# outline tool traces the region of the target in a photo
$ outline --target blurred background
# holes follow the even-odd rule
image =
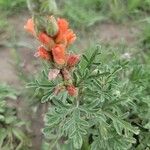
[[[109,51],[114,51],[117,53],[121,54],[125,57],[129,58],[138,56],[135,62],[140,58],[139,63],[143,63],[149,66],[150,62],[150,0],[56,0],[58,7],[58,14],[60,17],[64,17],[68,20],[75,31],[77,35],[77,40],[74,46],[72,46],[72,50],[82,53],[86,49],[98,43],[109,49],[105,52],[109,54]],[[19,109],[19,117],[25,119],[32,120],[30,110],[28,112],[25,101],[29,99],[32,100],[32,91],[26,91],[24,88],[26,83],[30,81],[35,74],[40,70],[40,65],[39,60],[34,59],[34,53],[36,50],[38,44],[37,41],[24,30],[24,25],[29,17],[31,17],[31,13],[29,12],[27,7],[26,0],[0,0],[0,84],[6,85],[7,84],[15,89],[17,97],[15,97],[16,101],[10,104]],[[33,123],[32,129],[35,133],[35,138],[32,142],[37,144],[39,139],[37,137],[39,134],[39,128],[42,126],[40,120],[34,124]]]

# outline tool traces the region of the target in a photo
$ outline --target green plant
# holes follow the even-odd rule
[[[123,22],[129,20],[129,19],[134,21],[135,17],[139,18],[139,16],[147,15],[148,15],[150,2],[149,0],[103,0],[92,0],[94,1],[89,0],[85,0],[79,1],[80,0],[65,1],[65,0],[61,3],[60,7],[62,7],[60,13],[61,11],[60,15],[64,14],[63,15],[69,18],[69,19],[75,27],[85,27],[85,28],[93,25],[97,22],[104,21],[110,19],[111,19],[116,22]]]
[[[29,140],[25,134],[21,129],[22,126],[26,124],[25,123],[19,119],[18,119],[16,115],[16,111],[15,109],[8,106],[6,100],[6,98],[14,99],[15,100],[17,98],[16,91],[10,87],[5,84],[0,84],[0,149],[3,150],[17,150],[21,149],[21,148],[25,150],[29,144]]]
[[[126,9],[126,5],[124,1],[120,0],[111,0],[109,4],[108,3],[110,10],[110,17],[116,21],[118,22],[122,20],[124,18],[125,18],[127,12]]]
[[[143,50],[147,51],[150,47],[150,20],[148,17],[146,21],[144,21],[144,23],[143,28],[141,34],[139,35],[140,39],[140,44],[142,45],[140,45]]]
[[[134,124],[136,124],[140,129],[140,133],[138,139],[138,143],[136,149],[138,150],[145,149],[149,149],[150,147],[150,145],[148,141],[150,140],[150,101],[150,94],[149,90],[150,88],[149,84],[150,80],[150,54],[148,53],[144,54],[142,53],[141,55],[137,56],[136,61],[135,58],[132,62],[132,70],[129,76],[129,79],[132,85],[134,85],[136,89],[135,91],[137,96],[136,97],[136,108],[132,111],[132,115],[131,119],[134,120]],[[138,63],[137,61],[138,58]],[[141,58],[142,56],[142,60]]]
[[[11,15],[9,14],[13,15],[11,14],[19,11],[25,8],[26,6],[26,0],[12,0],[14,1],[10,0],[0,0],[0,11],[1,13],[5,13],[9,15]]]
[[[139,8],[142,3],[142,1],[140,0],[129,0],[127,1],[127,5],[128,11],[132,12],[130,11],[135,11]]]
[[[8,31],[11,26],[11,24],[9,22],[7,17],[13,14],[15,14],[19,11],[23,10],[26,6],[26,1],[24,0],[12,0],[14,1],[10,0],[0,0],[0,14],[1,12],[0,19],[0,33],[5,32],[3,31]]]
[[[62,11],[64,14],[64,16],[68,17],[71,21],[74,26],[76,27],[80,26],[87,27],[91,26],[96,23],[96,22],[105,20],[107,17],[108,16],[104,16],[102,13],[106,6],[107,2],[106,2],[102,0],[92,0],[94,1],[88,0],[81,0],[83,1],[77,0],[73,0],[71,1],[64,1],[64,2],[63,6]]]
[[[84,55],[79,64],[73,73],[74,81],[75,86],[79,88],[79,93],[78,97],[70,97],[65,91],[56,95],[52,92],[60,81],[48,81],[46,75],[49,71],[44,69],[42,78],[36,80],[28,85],[28,86],[36,89],[37,93],[43,93],[42,103],[46,103],[50,106],[45,118],[45,128],[43,129],[46,139],[47,147],[60,148],[65,150],[82,149],[88,149],[97,150],[102,149],[106,150],[125,149],[136,149],[136,147],[140,147],[144,148],[148,143],[149,136],[144,134],[147,130],[144,124],[138,124],[139,117],[145,122],[148,118],[143,118],[139,112],[144,107],[140,104],[145,102],[148,104],[145,108],[149,111],[148,95],[144,94],[145,88],[143,88],[143,95],[141,95],[141,86],[145,84],[145,80],[149,81],[149,74],[144,73],[147,77],[143,76],[139,68],[138,74],[135,70],[137,70],[138,66],[134,61],[127,62],[126,60],[116,58],[115,55],[111,55],[114,59],[110,62],[106,64],[106,60],[100,62],[105,55],[101,49],[95,49],[91,48],[86,56]],[[149,69],[147,68],[142,68],[143,72]],[[143,97],[143,102],[141,102],[141,97]],[[141,139],[145,143],[144,147]],[[141,131],[137,130],[137,126]],[[136,142],[140,140],[140,144]],[[88,53],[93,51],[93,54]],[[102,54],[98,53],[102,51]]]
[[[143,0],[145,1],[141,1],[141,9],[144,11],[149,13],[150,11],[149,6],[150,8],[150,1],[148,0]]]
[[[0,17],[0,33],[1,33],[6,30],[8,29],[5,27],[8,27],[8,23],[6,19],[7,18],[5,18],[1,16]]]
[[[148,91],[149,87],[144,81],[149,82],[149,72],[145,71],[148,69],[143,60],[137,56],[135,56],[138,61],[139,62],[135,63],[134,54],[131,55],[126,53],[120,55],[117,51],[112,52],[100,46],[88,48],[85,55],[80,56],[76,54],[69,53],[68,49],[69,45],[73,43],[76,37],[73,31],[69,28],[69,24],[66,20],[61,18],[49,17],[46,14],[40,17],[41,11],[37,17],[33,7],[33,18],[28,20],[25,29],[38,39],[42,45],[38,49],[35,56],[45,60],[44,67],[39,77],[34,79],[28,86],[29,88],[33,88],[35,91],[34,95],[41,98],[41,103],[48,108],[47,112],[44,116],[45,125],[43,131],[45,138],[42,145],[44,150],[54,149],[73,150],[78,149],[85,150],[124,150],[145,148],[149,148],[148,135],[144,136],[145,132],[149,132],[149,104],[148,99],[149,95]],[[112,7],[119,8],[119,7],[115,0]],[[142,117],[145,112],[146,116]]]

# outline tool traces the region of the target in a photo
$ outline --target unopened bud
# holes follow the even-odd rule
[[[67,59],[67,66],[69,67],[73,67],[79,62],[80,58],[80,56],[79,55],[71,54],[73,55],[69,55]]]
[[[58,25],[56,19],[52,16],[50,16],[47,20],[46,26],[46,30],[47,34],[51,36],[52,37],[56,36],[58,33],[58,29],[59,31]]]
[[[68,85],[66,88],[68,92],[69,95],[72,96],[76,96],[74,97],[78,96],[78,88],[77,88],[73,85]]]
[[[34,15],[34,21],[36,25],[36,31],[37,33],[42,32],[46,31],[45,30],[46,18],[47,17],[45,17],[42,15],[41,15],[37,14],[39,15]]]

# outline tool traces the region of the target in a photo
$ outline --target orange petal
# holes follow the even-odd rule
[[[73,30],[68,30],[66,33],[66,37],[68,44],[68,45],[73,43],[76,39],[76,35],[74,34]]]
[[[54,61],[54,62],[60,65],[66,64],[65,63],[65,58],[66,60],[65,52],[65,48],[62,44],[58,44],[53,48],[52,49],[52,53]]]
[[[34,23],[32,18],[28,19],[28,20],[25,26],[24,27],[26,30],[34,35],[35,35]]]
[[[50,60],[52,59],[50,53],[42,46],[41,45],[38,49],[38,50],[35,54],[34,56],[37,57],[39,57],[43,59]]]
[[[69,23],[64,19],[59,19],[58,18],[57,23],[58,21],[59,31],[56,37],[55,42],[58,43],[65,44],[63,45],[67,46],[75,41],[76,37],[76,36],[73,31],[74,30],[68,29],[69,27]]]
[[[56,43],[60,43],[66,45],[67,43],[66,37],[65,34],[68,29],[69,25],[69,23],[64,19],[62,19],[58,18],[57,23],[58,23],[59,31],[56,37]]]
[[[57,22],[59,27],[59,31],[65,32],[68,28],[69,26],[69,22],[68,24],[67,20],[58,18]]]
[[[55,44],[53,39],[43,32],[41,32],[40,34],[39,32],[38,39],[42,44],[43,44],[49,48],[52,48],[54,45]]]
[[[67,43],[66,37],[65,36],[63,32],[61,31],[60,30],[55,40],[56,43],[61,44],[59,43],[66,45]]]
[[[73,31],[69,29],[70,30],[68,30],[65,32],[60,31],[57,36],[56,39],[56,43],[60,43],[66,45],[64,46],[68,46],[68,45],[73,43],[76,39],[76,36]]]

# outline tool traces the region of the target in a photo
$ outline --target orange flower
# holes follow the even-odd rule
[[[56,43],[60,43],[66,45],[64,46],[68,46],[68,45],[73,43],[75,41],[76,37],[76,36],[72,30],[70,29],[69,28],[69,23],[64,19],[58,19],[57,23],[58,22],[59,31],[56,37]]]
[[[26,30],[34,35],[35,35],[34,23],[32,18],[28,19],[28,20],[25,26],[24,27]]]
[[[77,96],[78,94],[78,89],[73,85],[68,85],[66,88],[70,96]]]
[[[65,63],[66,58],[65,53],[65,47],[61,44],[56,44],[58,45],[54,45],[56,46],[52,48],[52,53],[55,64],[56,63],[60,65],[66,64]]]
[[[52,48],[54,45],[55,44],[53,39],[46,34],[47,33],[42,32],[40,34],[39,32],[38,39],[38,40],[43,44],[49,48]]]
[[[66,33],[66,38],[68,45],[73,43],[76,39],[76,35],[74,34],[73,30],[68,30]]]
[[[41,45],[38,49],[38,50],[35,54],[34,56],[37,57],[41,57],[42,59],[51,60],[52,59],[50,53],[42,46]]]
[[[59,27],[59,31],[66,32],[69,26],[69,23],[64,19],[62,19],[58,18],[57,22]]]
[[[66,48],[67,42],[67,40],[63,31],[59,31],[56,37],[55,42],[58,44],[63,44]]]
[[[67,58],[67,66],[70,67],[74,67],[79,61],[80,60],[80,56],[79,55],[71,54],[73,55],[68,55]]]

